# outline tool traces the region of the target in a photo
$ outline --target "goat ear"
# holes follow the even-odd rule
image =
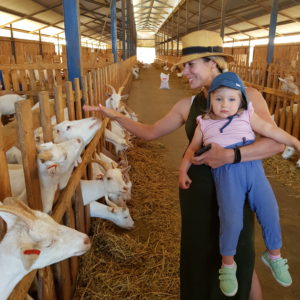
[[[103,180],[104,176],[104,174],[100,173],[96,175],[96,179],[99,180]]]
[[[21,259],[25,270],[29,271],[34,263],[36,262],[39,257],[40,253],[40,250],[36,248],[36,245],[30,244],[26,244],[20,248],[21,252]]]
[[[38,155],[39,160],[40,158],[41,163],[45,163],[47,161],[52,159],[53,155],[51,151],[47,150],[42,152],[41,151]]]

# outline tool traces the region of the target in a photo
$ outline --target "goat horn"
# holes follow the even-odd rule
[[[1,205],[0,207],[0,211],[9,213],[13,214],[18,217],[27,224],[27,226],[31,228],[33,225],[33,223],[36,219],[37,218],[33,215],[35,214],[31,214],[27,211],[25,211],[13,205]],[[16,201],[18,201],[20,200],[17,200],[15,197]]]
[[[109,87],[110,87],[113,93],[116,94],[115,88],[111,85],[109,84],[105,84]]]
[[[113,202],[109,200],[108,196],[105,196],[105,201],[108,206],[117,208],[118,206]]]
[[[118,93],[120,96],[123,90],[124,90],[124,86],[121,86],[118,91]]]
[[[103,167],[106,172],[109,168],[110,170],[110,165],[103,161],[96,159],[92,159],[91,162],[97,163]]]

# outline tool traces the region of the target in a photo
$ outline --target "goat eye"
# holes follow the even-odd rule
[[[59,133],[59,129],[58,128],[56,132]]]
[[[125,216],[124,219],[128,219],[128,216]]]
[[[69,130],[71,127],[69,124],[66,129]]]
[[[107,177],[107,180],[111,180],[112,178],[111,177]]]

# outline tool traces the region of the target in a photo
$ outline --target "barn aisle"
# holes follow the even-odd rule
[[[183,127],[171,135],[161,138],[154,142],[148,143],[137,141],[134,149],[128,152],[129,161],[132,165],[133,196],[129,208],[136,225],[135,229],[129,232],[118,228],[109,222],[101,220],[93,220],[93,250],[83,257],[82,270],[74,299],[133,300],[141,299],[150,300],[179,300],[178,270],[179,264],[178,260],[179,250],[180,226],[177,186],[177,171],[180,160],[187,143]],[[266,169],[271,181],[280,205],[284,240],[283,254],[288,257],[291,271],[294,278],[294,284],[289,288],[283,288],[276,283],[272,276],[260,260],[260,255],[264,248],[259,227],[256,232],[256,246],[257,252],[256,269],[262,285],[265,300],[285,299],[290,300],[300,299],[300,286],[297,278],[300,270],[300,241],[299,237],[300,225],[299,219],[300,213],[299,193],[300,189],[300,170],[295,170],[292,164],[282,160],[279,155],[266,161]],[[152,67],[148,69],[142,69],[138,80],[133,80],[130,92],[128,104],[138,115],[140,121],[146,123],[153,123],[166,113],[181,97],[192,95],[192,91],[179,79],[175,77],[170,78],[170,90],[160,90],[160,70]],[[285,180],[293,176],[298,187],[288,186]],[[289,174],[282,175],[283,169]]]

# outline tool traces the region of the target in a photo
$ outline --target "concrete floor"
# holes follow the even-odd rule
[[[288,288],[284,288],[275,282],[270,272],[263,264],[260,259],[260,255],[264,250],[264,244],[261,235],[259,226],[257,224],[255,241],[256,245],[256,270],[262,285],[264,300],[300,300],[300,218],[300,205],[299,198],[291,196],[289,190],[281,184],[270,179],[280,207],[281,220],[283,236],[283,247],[282,252],[283,256],[288,258],[291,272],[294,281],[292,286]],[[145,69],[141,70],[139,79],[133,81],[129,99],[129,106],[137,112],[140,122],[149,123],[153,123],[165,114],[180,99],[193,93],[186,87],[179,78],[171,77],[169,83],[171,90],[160,90],[160,72],[162,71],[152,67],[149,69]],[[177,171],[183,151],[187,145],[187,141],[183,127],[175,132],[167,136],[160,138],[158,141],[164,144],[168,152],[167,162],[171,169]],[[170,188],[177,188],[177,182]]]

